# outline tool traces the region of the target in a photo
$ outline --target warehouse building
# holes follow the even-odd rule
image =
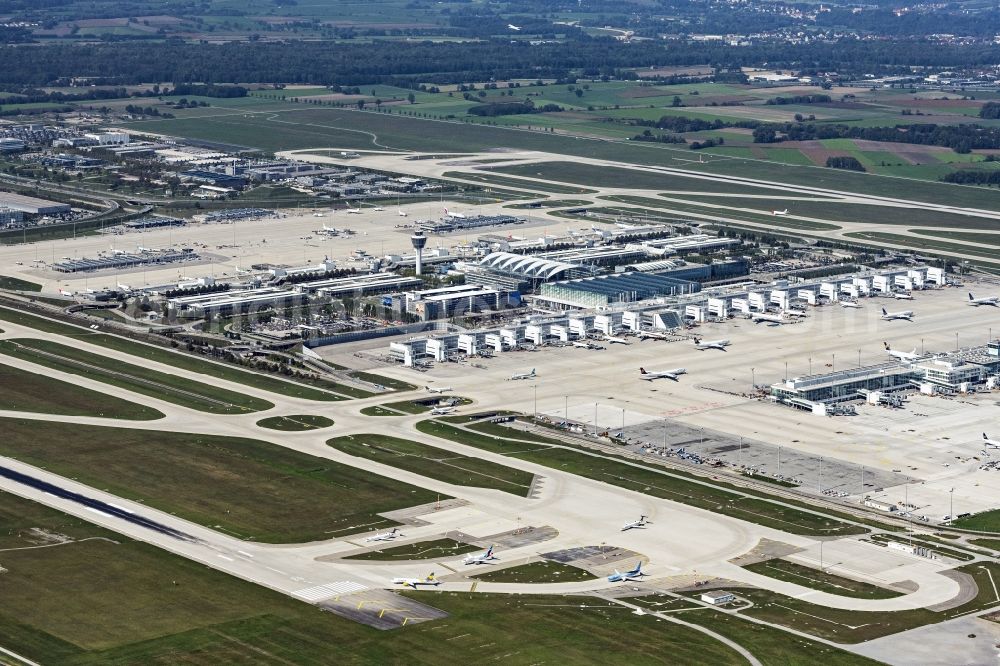
[[[307,296],[302,293],[274,287],[263,287],[265,288],[217,293],[199,294],[168,299],[169,308],[179,316],[199,318],[221,315],[243,314],[247,313],[294,306],[306,302]]]
[[[71,212],[71,206],[67,204],[45,200],[8,192],[0,192],[0,207],[22,212],[24,215],[31,216],[57,215]]]

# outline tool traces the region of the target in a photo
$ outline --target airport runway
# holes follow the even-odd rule
[[[645,556],[651,585],[660,578],[692,573],[753,584],[834,607],[862,610],[890,610],[921,607],[945,601],[959,593],[957,583],[937,574],[946,565],[893,554],[880,570],[856,575],[871,579],[897,572],[920,585],[916,593],[888,600],[859,600],[823,594],[748,572],[726,561],[750,550],[764,537],[808,552],[819,544],[815,539],[796,536],[604,484],[553,469],[434,438],[415,431],[412,425],[425,416],[367,418],[358,413],[362,407],[387,401],[386,396],[334,403],[319,403],[276,395],[149,361],[149,367],[269,399],[276,407],[266,412],[229,416],[209,415],[13,359],[13,364],[161,409],[167,418],[153,422],[128,422],[88,417],[57,417],[0,411],[3,416],[252,437],[391,477],[465,500],[466,505],[418,516],[428,524],[405,528],[406,541],[431,539],[454,530],[481,537],[527,526],[552,526],[559,532],[552,540],[499,552],[501,560],[520,561],[559,549],[606,544],[630,549]],[[3,465],[53,485],[123,508],[191,537],[188,541],[4,478],[1,487],[206,564],[306,600],[315,601],[358,589],[386,587],[392,577],[417,577],[463,569],[460,558],[424,562],[374,563],[338,560],[335,555],[357,549],[346,539],[288,546],[246,542],[10,460]],[[375,431],[418,441],[528,471],[544,477],[534,498],[519,498],[499,491],[455,486],[338,452],[323,443],[331,436]],[[447,365],[415,380],[446,382],[477,402],[464,411],[505,407],[531,412],[536,390],[543,405],[561,399],[566,385],[544,377],[571,354],[599,367],[604,353],[564,349],[492,358],[486,370],[474,372]],[[717,414],[748,403],[744,396],[712,393],[712,406],[705,407],[705,390],[674,383],[654,389],[644,383],[601,391],[601,374],[579,367],[575,391],[587,391],[600,400],[622,402],[643,413],[668,401],[684,415]],[[703,369],[689,362],[694,377],[715,363],[741,362],[738,341],[731,355],[713,355],[668,343],[651,342],[617,347],[612,358],[682,355],[710,365]],[[305,412],[331,416],[337,425],[326,431],[276,434],[253,425],[264,415]],[[614,586],[600,579],[584,583],[526,584],[477,583],[477,591],[559,593],[606,589]],[[542,377],[536,383],[510,384],[495,380],[529,358]],[[28,336],[59,341],[58,336],[4,323],[3,337]],[[843,562],[886,555],[886,550],[847,539],[861,548]],[[124,360],[135,360],[126,354],[86,344],[86,335],[73,339],[77,347]],[[650,529],[620,532],[620,525],[643,514],[651,517]],[[471,581],[447,578],[441,589],[469,590]],[[385,373],[414,381],[413,371],[388,368]],[[799,415],[775,406],[768,406],[774,416]],[[768,335],[781,336],[785,331],[769,329]]]

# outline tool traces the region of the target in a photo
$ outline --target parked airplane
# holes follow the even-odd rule
[[[312,216],[317,217],[319,218],[324,217],[324,213],[320,212],[316,212],[312,214],[314,215]]]
[[[627,523],[622,526],[621,531],[627,531],[633,529],[640,528],[644,528],[647,524],[647,516],[642,514],[639,520]]]
[[[507,28],[513,31],[520,31],[522,27],[511,24],[508,24]]]
[[[783,210],[772,210],[772,215],[779,216],[784,216],[788,214],[788,210],[787,208]]]
[[[971,292],[968,294],[969,298],[968,304],[974,306],[985,305],[1000,306],[1000,296],[996,296],[975,298]]]
[[[591,342],[587,341],[575,341],[571,343],[573,347],[592,350],[593,349],[599,349],[596,345]]]
[[[118,290],[124,292],[131,292],[132,288],[128,285],[123,284],[119,282],[119,283],[116,284]]]
[[[508,380],[521,380],[534,379],[536,376],[536,371],[533,367],[529,373],[518,373],[511,376]]]
[[[756,313],[750,316],[754,323],[760,323],[765,322],[776,325],[787,323],[784,313],[774,314],[763,312],[765,313]]]
[[[732,343],[727,339],[722,339],[711,341],[703,341],[697,337],[693,339],[696,346],[699,350],[715,349],[723,351],[726,351],[725,347],[729,346]]]
[[[440,585],[440,581],[435,578],[435,574],[433,572],[425,578],[393,578],[391,583],[403,585],[415,589],[420,585],[429,585],[436,586]]]
[[[856,301],[840,301],[840,305],[844,308],[848,308],[861,309],[862,305]]]
[[[370,209],[374,212],[383,212],[384,210],[383,208],[378,206],[375,206]]]
[[[916,352],[916,347],[913,351],[908,353],[891,349],[891,348],[888,342],[884,342],[884,348],[889,355],[901,361],[910,361],[920,357]]]
[[[898,300],[913,300],[913,295],[909,292],[895,292],[893,295],[894,298]]]
[[[899,319],[903,319],[912,322],[913,312],[908,310],[890,313],[889,314],[883,306],[881,319],[888,321]]]
[[[616,569],[613,574],[609,575],[607,579],[608,581],[613,583],[620,582],[627,582],[639,580],[647,574],[641,571],[641,562],[640,560],[634,568],[625,572],[620,572]]]
[[[346,212],[349,214],[360,214],[363,212],[359,205],[359,208],[356,209],[348,208]]]
[[[642,339],[653,339],[668,340],[670,337],[663,333],[643,331],[639,331],[636,336]]]
[[[448,208],[444,208],[444,213],[445,217],[453,219],[464,219],[466,218],[465,214],[461,213],[454,212],[450,212]]]
[[[425,386],[425,388],[428,392],[435,393],[439,394],[449,392],[455,390],[451,387],[435,387]]]
[[[367,542],[380,541],[386,541],[395,539],[398,536],[402,536],[398,528],[393,528],[391,531],[383,533],[376,534],[365,539]]]
[[[495,546],[491,545],[488,550],[480,554],[470,554],[463,559],[463,564],[466,565],[473,564],[477,565],[482,564],[486,564],[493,560],[497,559],[493,552]]]
[[[677,368],[659,371],[651,371],[647,372],[644,368],[640,367],[640,379],[648,381],[662,378],[666,378],[677,381],[680,375],[686,374],[686,368]]]
[[[984,445],[988,448],[1000,449],[1000,440],[990,439],[984,431],[983,436]]]
[[[437,407],[431,410],[430,415],[434,416],[435,415],[446,415],[451,413],[455,411],[455,407]]]
[[[627,339],[619,337],[613,336],[604,336],[603,341],[610,343],[621,344],[627,345],[631,343]]]
[[[407,217],[408,213],[407,212],[402,210],[398,210],[398,215],[401,217]]]

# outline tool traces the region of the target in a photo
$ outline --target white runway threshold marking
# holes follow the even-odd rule
[[[345,594],[368,589],[367,586],[351,581],[340,581],[316,586],[295,591],[292,594],[307,601],[319,601],[340,594]]]

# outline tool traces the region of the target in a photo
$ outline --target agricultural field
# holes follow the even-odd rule
[[[395,524],[375,514],[435,501],[437,494],[392,479],[257,440],[210,435],[195,435],[149,430],[126,429],[4,418],[0,422],[5,435],[0,442],[0,453],[128,499],[139,500],[152,507],[222,531],[230,535],[272,543],[297,543],[332,538],[345,529],[357,531],[357,524],[373,529]]]

